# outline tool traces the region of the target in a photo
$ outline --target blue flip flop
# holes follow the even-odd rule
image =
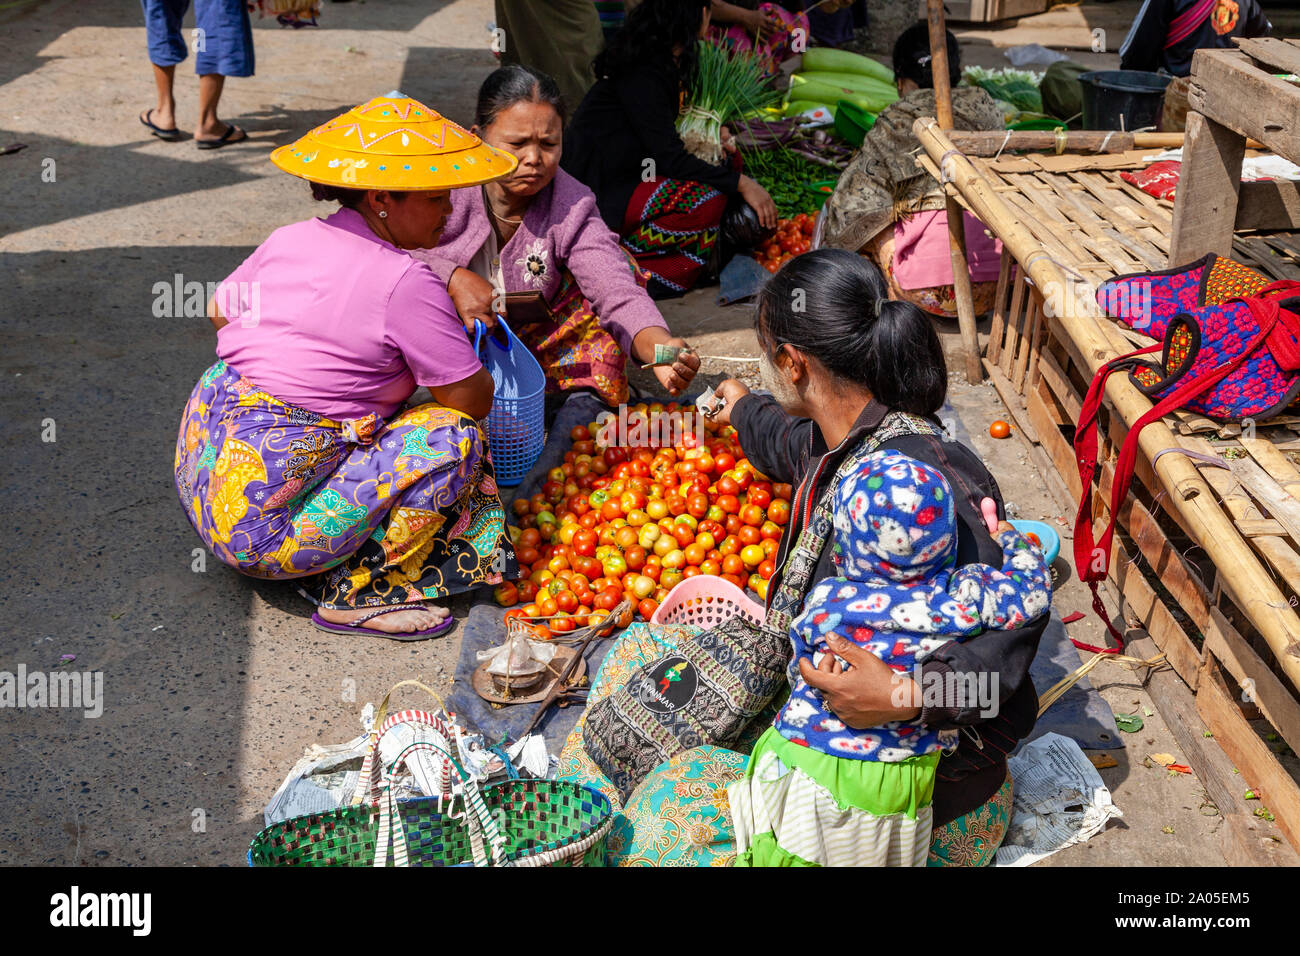
[[[227,124],[227,130],[222,136],[216,139],[196,139],[197,147],[205,150],[216,149],[234,143],[243,142],[248,139],[247,132],[232,124]],[[230,139],[237,132],[244,133],[239,139]]]
[[[451,613],[443,621],[431,628],[410,632],[394,633],[363,627],[364,623],[372,619],[386,614],[404,610],[422,609],[423,605],[416,603],[408,603],[380,608],[353,621],[345,624],[339,624],[327,621],[314,612],[310,622],[318,629],[332,633],[353,635],[359,632],[372,636],[399,641],[415,641],[433,638],[451,629],[456,623]]]
[[[148,109],[146,113],[139,117],[141,123],[149,129],[154,136],[166,141],[174,141],[180,139],[181,134],[179,130],[175,127],[168,129],[163,128],[153,123],[150,118],[154,109]]]

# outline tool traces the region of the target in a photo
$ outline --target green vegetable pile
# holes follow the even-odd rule
[[[688,110],[678,122],[677,129],[687,150],[707,162],[718,164],[724,156],[719,134],[721,125],[732,118],[755,113],[779,100],[782,95],[765,81],[755,58],[748,53],[732,52],[709,43],[700,43],[697,66],[691,85]]]
[[[1032,71],[1010,69],[991,70],[971,65],[963,70],[962,83],[983,88],[993,97],[1003,111],[1005,121],[1007,125],[1046,117],[1039,88],[1043,75]]]
[[[805,186],[810,183],[835,178],[835,172],[826,166],[785,150],[770,149],[744,152],[745,171],[767,190],[777,207],[780,219],[789,219],[800,213],[816,214],[821,204]]]

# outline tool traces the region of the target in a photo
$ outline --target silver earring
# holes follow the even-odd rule
[[[379,213],[380,218],[387,218],[388,213],[384,210],[381,210]]]

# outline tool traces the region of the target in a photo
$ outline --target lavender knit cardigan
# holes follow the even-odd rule
[[[563,170],[557,170],[554,181],[534,197],[517,231],[499,252],[506,293],[538,291],[551,303],[559,287],[562,268],[568,268],[606,331],[612,334],[627,356],[632,356],[631,340],[647,327],[668,328],[650,296],[635,281],[627,258],[614,234],[600,218],[593,192]],[[436,248],[412,251],[412,255],[428,264],[445,283],[457,267],[466,267],[487,240],[491,227],[481,188],[464,188],[451,191],[452,209]]]

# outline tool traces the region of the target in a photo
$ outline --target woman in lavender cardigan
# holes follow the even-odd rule
[[[635,266],[601,218],[592,191],[559,168],[564,110],[558,89],[551,77],[515,64],[495,71],[486,79],[479,92],[474,132],[489,144],[514,154],[520,163],[514,175],[481,188],[452,192],[452,209],[437,248],[415,251],[445,283],[461,318],[472,329],[475,318],[491,325],[496,314],[508,312],[504,294],[536,292],[546,302],[551,315],[510,323],[513,330],[530,346],[546,372],[549,392],[589,388],[611,406],[626,402],[629,393],[625,367],[629,357],[643,363],[653,362],[656,344],[685,347],[685,340],[673,336],[645,290]],[[672,364],[654,369],[661,384],[674,396],[681,394],[700,367],[698,357],[686,351]]]

